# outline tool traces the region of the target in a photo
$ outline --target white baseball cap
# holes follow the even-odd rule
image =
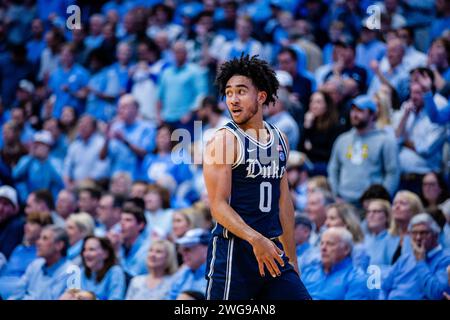
[[[6,185],[0,187],[0,198],[4,198],[10,201],[16,208],[18,207],[18,203],[17,194],[16,190],[10,186]]]
[[[32,82],[29,81],[25,79],[21,79],[23,80],[20,80],[18,87],[19,88],[31,94],[34,92],[35,88]]]
[[[450,199],[449,199],[442,203],[443,204],[438,205],[438,207],[446,217],[450,217]]]
[[[289,87],[293,85],[293,79],[291,75],[286,71],[281,70],[277,70],[276,72],[276,76],[279,83],[281,87]]]
[[[51,133],[48,131],[43,130],[35,133],[33,139],[34,142],[39,142],[45,144],[49,146],[52,146],[54,142]]]

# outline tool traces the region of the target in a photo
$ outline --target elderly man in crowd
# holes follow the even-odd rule
[[[68,289],[70,273],[72,267],[71,263],[66,260],[66,255],[69,244],[68,236],[64,229],[56,226],[51,225],[44,228],[37,243],[37,254],[40,258],[33,261],[28,267],[25,273],[20,280],[19,287],[17,290],[9,299],[14,300],[56,300]]]
[[[307,265],[303,267],[301,277],[308,291],[314,299],[325,300],[361,300],[370,298],[370,293],[367,286],[367,280],[364,274],[353,266],[351,256],[353,244],[351,233],[344,228],[340,227],[331,227],[323,233],[320,246],[321,259]]]
[[[438,241],[440,232],[440,228],[431,216],[426,213],[421,213],[413,217],[409,225],[413,248],[413,253],[403,255],[396,262],[386,277],[382,282],[382,291],[381,296],[383,299],[396,300],[402,299],[411,300],[426,299],[431,300],[441,300],[444,296],[444,292],[450,294],[450,287],[448,281],[446,269],[450,264],[450,252],[442,248]]]

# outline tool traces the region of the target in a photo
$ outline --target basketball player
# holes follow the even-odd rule
[[[293,233],[294,229],[294,209],[289,193],[286,172],[286,163],[289,151],[287,138],[274,126],[263,121],[263,106],[268,106],[275,102],[278,83],[274,72],[266,62],[255,57],[242,56],[222,64],[216,79],[221,95],[225,97],[232,120],[216,132],[214,136],[207,144],[204,157],[204,176],[211,205],[212,214],[217,222],[209,245],[206,275],[208,281],[206,294],[206,298],[211,300],[288,299],[311,299],[299,277]]]

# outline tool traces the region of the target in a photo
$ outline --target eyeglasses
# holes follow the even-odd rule
[[[411,235],[414,236],[419,236],[417,235],[424,236],[425,236],[431,233],[431,230],[423,230],[419,231],[411,231]]]
[[[181,253],[187,253],[193,251],[193,249],[196,247],[194,246],[190,247],[179,247],[178,251]]]
[[[434,182],[423,182],[422,186],[423,185],[425,187],[433,187],[438,185],[438,183]]]
[[[385,213],[385,211],[381,209],[376,209],[372,210],[366,210],[366,212],[367,214],[372,213]]]

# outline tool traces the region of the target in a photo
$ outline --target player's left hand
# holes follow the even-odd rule
[[[284,266],[284,262],[282,258],[283,254],[284,254],[282,250],[277,247],[274,242],[265,237],[262,236],[252,243],[254,253],[257,260],[259,269],[261,276],[265,277],[265,266],[273,278],[281,275],[277,262],[282,266]]]

